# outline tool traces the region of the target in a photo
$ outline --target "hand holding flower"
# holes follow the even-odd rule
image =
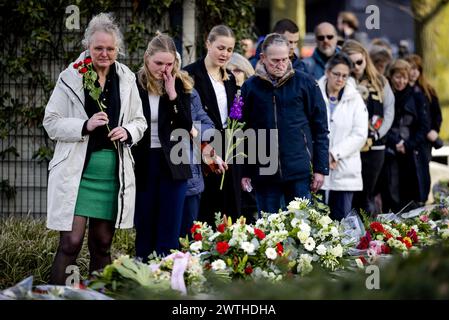
[[[90,132],[94,131],[97,127],[103,126],[107,124],[109,121],[107,114],[104,112],[97,112],[99,113],[95,113],[88,121],[86,127],[86,129]]]
[[[116,127],[109,132],[108,136],[111,140],[112,141],[118,140],[118,139],[122,142],[126,141],[128,139],[128,135],[127,130],[122,127]]]

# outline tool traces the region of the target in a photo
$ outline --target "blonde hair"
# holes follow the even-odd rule
[[[212,44],[217,38],[221,36],[226,37],[230,37],[234,39],[235,39],[235,35],[231,28],[225,25],[217,25],[212,28],[209,33],[207,37],[207,41]],[[221,71],[223,81],[229,80],[229,76],[227,72],[224,68],[220,67],[220,73]]]
[[[177,57],[176,47],[172,38],[168,35],[157,32],[155,37],[150,41],[144,54],[143,65],[138,72],[138,78],[139,84],[149,92],[153,94],[160,95],[164,95],[164,89],[160,81],[153,76],[149,70],[146,62],[148,58],[159,52],[167,52],[172,54],[174,58],[174,66],[171,74],[182,81],[185,92],[189,93],[192,91],[194,82],[192,78],[188,74],[188,73],[180,69],[180,61]]]
[[[411,66],[410,65],[406,60],[402,59],[396,59],[391,65],[388,71],[388,77],[391,79],[393,75],[397,72],[407,76],[407,78],[409,78],[409,74],[411,70]]]
[[[229,69],[236,68],[242,70],[245,75],[245,80],[247,79],[255,73],[254,69],[249,61],[244,57],[241,54],[234,52],[231,57],[230,61],[228,62],[227,67]]]
[[[349,56],[353,54],[358,53],[362,54],[366,62],[366,66],[364,72],[364,76],[371,84],[377,93],[380,99],[380,102],[382,102],[383,94],[383,89],[387,80],[378,72],[373,63],[367,50],[363,46],[362,44],[357,41],[353,40],[346,40],[341,50]]]
[[[118,54],[125,56],[124,51],[124,45],[123,36],[118,26],[115,22],[112,13],[100,13],[92,18],[89,23],[84,33],[84,37],[82,41],[82,45],[87,49],[91,43],[93,35],[97,32],[104,32],[112,35],[115,39],[115,43]]]

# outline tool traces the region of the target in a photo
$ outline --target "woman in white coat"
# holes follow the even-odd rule
[[[331,218],[341,220],[351,211],[353,192],[363,190],[363,185],[361,171],[361,163],[360,150],[366,141],[368,129],[368,113],[362,97],[356,88],[355,80],[349,76],[353,66],[352,62],[345,53],[337,53],[327,62],[325,75],[318,82],[327,107],[329,134],[329,161],[330,171],[329,176],[325,176],[325,180],[322,189],[326,191],[326,203],[330,206]]]
[[[79,58],[61,73],[45,110],[43,125],[50,138],[56,141],[54,156],[49,165],[47,228],[60,231],[60,243],[52,266],[50,282],[54,284],[65,284],[67,266],[76,264],[76,259],[82,247],[87,222],[89,219],[89,230],[88,243],[91,259],[89,268],[91,272],[102,268],[111,262],[110,249],[115,228],[132,228],[133,222],[135,195],[135,178],[133,170],[133,160],[129,147],[141,139],[147,127],[134,75],[126,66],[116,61],[117,55],[122,48],[122,36],[118,27],[109,14],[99,14],[91,20],[85,32],[83,43],[88,50],[82,53]],[[84,87],[92,77],[94,89]],[[92,94],[95,90],[99,93],[98,97]]]

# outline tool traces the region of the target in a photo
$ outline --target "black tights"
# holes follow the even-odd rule
[[[72,231],[60,231],[60,240],[58,248],[52,267],[50,279],[51,284],[65,285],[66,277],[70,274],[66,274],[66,268],[70,265],[76,265],[76,260],[82,247],[87,221],[87,217],[75,216],[73,222]],[[115,229],[113,222],[89,217],[88,245],[90,256],[89,272],[91,273],[96,270],[102,269],[106,265],[111,263],[110,249]]]

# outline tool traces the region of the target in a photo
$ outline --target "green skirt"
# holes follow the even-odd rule
[[[92,153],[91,157],[82,177],[79,188],[75,209],[75,215],[115,221],[117,215],[119,183],[116,170],[117,160],[117,153],[113,150],[104,149]]]

